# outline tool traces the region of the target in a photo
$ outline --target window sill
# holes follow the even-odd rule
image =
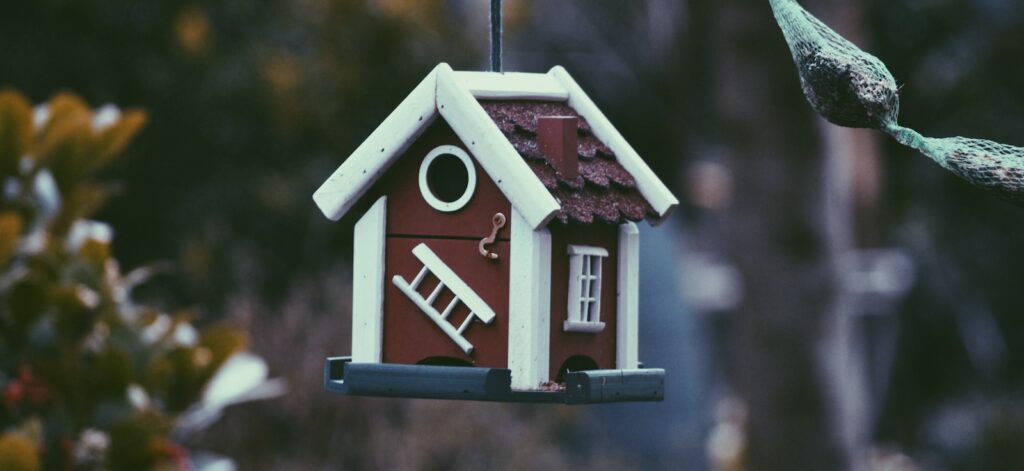
[[[588,322],[564,321],[563,326],[563,331],[568,332],[591,333],[595,334],[603,331],[605,327],[605,323],[601,322]]]

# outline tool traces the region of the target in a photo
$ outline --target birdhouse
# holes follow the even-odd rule
[[[315,204],[333,221],[353,211],[359,217],[354,228],[352,357],[329,358],[325,368],[326,389],[344,394],[504,401],[584,403],[662,399],[664,370],[642,367],[638,357],[639,243],[636,221],[661,222],[677,204],[676,199],[565,70],[557,66],[546,74],[453,71],[447,64],[439,64],[314,193]]]

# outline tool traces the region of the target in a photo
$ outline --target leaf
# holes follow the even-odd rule
[[[148,412],[140,412],[113,425],[110,430],[110,436],[109,465],[111,469],[151,469],[160,462],[167,459],[162,437],[169,431],[169,425],[165,419],[154,413]]]
[[[80,98],[73,94],[64,92],[53,96],[46,105],[48,115],[48,119],[39,131],[39,138],[41,142],[50,138],[50,137],[60,125],[70,119],[75,120],[84,119],[88,122],[91,118],[91,113],[87,104]]]
[[[32,144],[32,108],[28,100],[21,94],[12,90],[2,90],[0,94],[0,177],[17,175],[21,157],[29,152]]]
[[[212,355],[207,365],[211,373],[221,366],[232,354],[246,349],[248,345],[248,339],[245,333],[239,329],[225,326],[207,328],[200,333],[200,345],[208,349]]]
[[[0,267],[5,266],[7,262],[14,253],[20,240],[23,229],[23,222],[21,216],[17,213],[13,211],[5,211],[0,214]]]
[[[50,230],[53,235],[60,237],[66,237],[76,220],[90,217],[104,205],[108,198],[110,192],[103,186],[91,184],[78,186],[67,197],[65,203],[51,225]]]
[[[199,402],[188,409],[179,419],[178,430],[187,434],[206,428],[220,418],[224,409],[229,406],[245,402],[279,397],[286,392],[286,384],[280,379],[268,380],[268,367],[262,358],[250,352],[237,352],[225,361],[208,383]]]
[[[97,154],[90,166],[93,170],[97,170],[105,166],[122,153],[135,135],[141,130],[146,123],[148,118],[142,110],[132,110],[122,114],[121,118],[114,124],[104,129],[96,136],[95,147]]]
[[[89,155],[92,150],[92,132],[91,125],[92,113],[83,101],[74,95],[62,94],[53,98],[48,105],[50,116],[39,136],[37,152],[37,157],[42,165],[50,168],[62,194],[67,194],[77,182],[87,176],[88,171]]]

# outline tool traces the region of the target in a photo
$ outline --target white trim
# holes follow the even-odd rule
[[[603,331],[606,326],[605,322],[592,322],[570,321],[568,320],[563,322],[563,330],[567,332],[588,333],[595,334]]]
[[[470,200],[475,192],[477,181],[476,168],[468,154],[459,147],[451,145],[443,145],[437,147],[429,152],[422,162],[419,171],[419,187],[424,200],[433,208],[443,212],[455,212],[464,207]],[[466,170],[468,179],[466,188],[463,193],[456,201],[446,202],[436,197],[430,187],[428,180],[428,172],[430,165],[437,157],[449,154],[455,156],[462,162]]]
[[[465,89],[478,99],[528,99],[558,101],[567,101],[570,93],[555,79],[547,74],[528,73],[468,72],[460,71],[455,73],[455,77]]]
[[[518,209],[533,229],[541,228],[551,220],[561,207],[537,177],[469,91],[462,87],[451,68],[445,63],[437,67],[437,106],[440,113],[514,207]]]
[[[608,257],[609,255],[608,251],[601,247],[590,246],[574,245],[567,245],[567,255],[590,255],[602,257]]]
[[[569,257],[569,274],[567,296],[567,314],[566,319],[563,323],[564,332],[595,333],[602,332],[606,325],[601,320],[601,296],[603,280],[603,259],[608,257],[609,253],[606,249],[594,246],[568,245],[566,251]]]
[[[621,225],[619,231],[618,259],[617,318],[617,369],[634,369],[639,367],[638,351],[639,323],[639,233],[636,223],[628,222]]]
[[[562,66],[555,66],[549,72],[569,93],[568,104],[587,121],[596,137],[613,151],[619,164],[633,176],[637,183],[637,188],[658,214],[660,219],[664,219],[678,205],[678,201],[631,146],[615,128],[600,110],[572,78]]]
[[[534,230],[518,211],[513,208],[511,220],[510,275],[509,289],[512,294],[509,298],[508,368],[512,371],[512,388],[519,390],[533,390],[549,380],[550,309],[551,233],[545,228]]]
[[[316,191],[312,197],[319,208],[330,220],[337,220],[347,213],[390,166],[422,133],[433,121],[436,116],[436,72],[446,64],[441,64],[428,74],[401,103]]]
[[[354,229],[354,239],[352,313],[353,322],[352,335],[352,357],[354,362],[365,363],[381,363],[382,357],[384,281],[385,253],[385,233],[387,198],[382,196],[372,206],[357,222]]]

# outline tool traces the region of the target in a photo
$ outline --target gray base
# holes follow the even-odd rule
[[[662,401],[664,397],[664,369],[596,370],[566,373],[565,391],[520,391],[511,389],[511,371],[507,369],[475,367],[412,365],[377,363],[352,363],[350,357],[332,357],[325,361],[324,382],[326,390],[345,395],[510,402],[583,404],[621,402]]]

